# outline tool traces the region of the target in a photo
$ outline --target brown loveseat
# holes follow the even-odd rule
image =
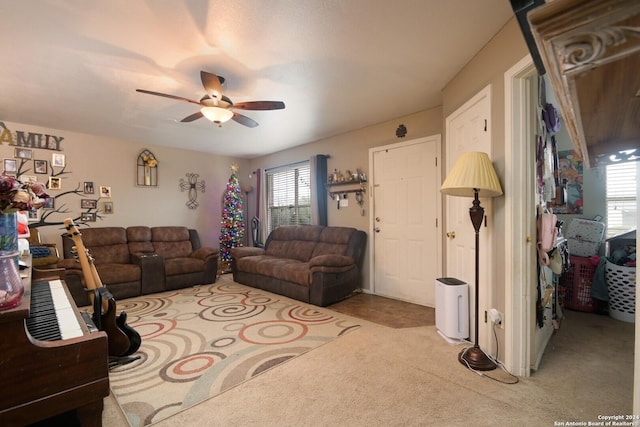
[[[142,295],[215,282],[217,277],[218,249],[201,247],[197,231],[186,227],[174,226],[156,227],[134,226],[129,228],[116,227],[84,228],[80,230],[82,241],[92,257],[101,280],[117,300]],[[58,263],[58,267],[65,268],[65,280],[77,306],[84,306],[90,304],[84,285],[82,270],[72,251],[74,244],[73,240],[63,236],[63,259]]]
[[[366,242],[366,233],[352,228],[303,225],[278,227],[269,235],[264,248],[240,247],[231,249],[232,257],[232,269],[234,281],[320,306],[326,306],[343,299],[359,287],[361,264]]]

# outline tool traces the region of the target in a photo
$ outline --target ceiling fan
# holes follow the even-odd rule
[[[231,119],[243,125],[250,127],[254,127],[259,126],[257,122],[250,118],[233,111],[233,109],[256,110],[276,110],[285,108],[285,104],[280,101],[258,101],[242,102],[235,104],[226,96],[222,94],[222,85],[225,81],[224,77],[219,76],[205,71],[200,71],[201,78],[206,94],[198,101],[178,96],[141,89],[136,89],[137,92],[169,98],[196,104],[201,107],[199,111],[184,118],[180,122],[191,122],[204,116],[213,122],[220,125],[225,122]]]

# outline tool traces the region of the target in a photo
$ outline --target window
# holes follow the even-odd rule
[[[292,225],[311,224],[311,201],[310,168],[308,161],[266,171],[267,191],[267,235],[274,229],[282,225]]]
[[[637,173],[640,162],[634,161],[629,162],[606,165],[606,192],[607,214],[607,238],[627,231],[635,227],[637,223],[637,188]]]

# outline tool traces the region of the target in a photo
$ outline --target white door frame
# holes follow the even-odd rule
[[[445,264],[445,274],[450,277],[454,275],[459,279],[466,280],[469,285],[469,293],[470,341],[475,340],[475,323],[478,322],[478,334],[477,341],[480,347],[494,353],[495,346],[490,322],[483,321],[482,312],[488,312],[492,306],[493,296],[494,271],[491,249],[493,245],[494,223],[492,218],[495,212],[492,198],[481,198],[481,203],[485,210],[485,222],[489,217],[490,223],[489,228],[480,233],[480,247],[486,249],[474,248],[473,253],[480,250],[479,256],[480,270],[478,279],[480,284],[477,295],[473,282],[475,278],[473,268],[468,268],[467,274],[461,274],[460,269],[464,270],[452,255],[449,239],[443,245],[443,251],[447,257]],[[493,127],[492,114],[492,84],[488,84],[445,118],[446,140],[446,154],[448,167],[443,164],[444,176],[448,175],[456,160],[452,152],[459,151],[461,144],[465,151],[484,151],[491,159],[493,155],[492,138]],[[466,141],[458,142],[454,141],[452,128],[457,120],[476,106],[486,102],[486,115],[484,123],[485,141],[479,145]],[[442,215],[446,221],[445,232],[455,231],[456,224],[448,223],[453,219],[455,209],[461,209],[461,220],[466,223],[467,237],[473,236],[473,229],[468,213],[472,200],[467,198],[454,203],[454,198],[442,196],[446,206]],[[475,313],[475,299],[478,299],[478,314]],[[453,203],[459,204],[454,207],[448,206]],[[451,148],[457,143],[456,151]],[[452,263],[456,268],[450,268]],[[467,243],[474,246],[476,243]],[[482,266],[491,266],[486,269]]]
[[[531,229],[535,223],[534,210],[528,201],[532,200],[535,187],[533,174],[534,160],[531,155],[532,150],[531,139],[533,134],[530,109],[533,99],[527,79],[536,73],[531,56],[526,56],[505,73],[505,176],[510,178],[505,180],[505,257],[509,262],[504,263],[504,276],[508,284],[505,291],[505,365],[509,371],[518,376],[529,376],[531,367],[531,353],[534,322],[534,301],[531,296],[532,282],[532,270],[535,266],[535,260],[531,255],[535,239],[535,229]]]
[[[369,193],[370,201],[369,206],[374,207],[374,184],[373,180],[375,176],[374,165],[374,153],[376,152],[399,148],[421,143],[432,142],[436,143],[436,155],[439,162],[442,158],[441,153],[442,143],[440,134],[428,136],[409,140],[382,146],[374,147],[369,149],[369,175],[370,179],[369,186]],[[375,247],[374,243],[375,235],[375,219],[373,215],[370,215],[369,222],[369,236],[372,236],[367,241],[369,252],[369,287],[370,293],[375,294],[375,273],[374,266]],[[442,232],[437,233],[437,240],[434,245],[436,254],[437,276],[442,277],[442,249],[443,245],[442,238]],[[438,197],[436,202],[437,224],[438,229],[442,227],[442,197]],[[437,183],[438,189],[441,184],[441,176]],[[371,211],[373,214],[373,207]]]

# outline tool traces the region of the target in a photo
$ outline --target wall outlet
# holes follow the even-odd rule
[[[489,310],[489,317],[492,323],[499,326],[500,328],[504,328],[503,316],[501,312],[494,308],[493,308]]]

